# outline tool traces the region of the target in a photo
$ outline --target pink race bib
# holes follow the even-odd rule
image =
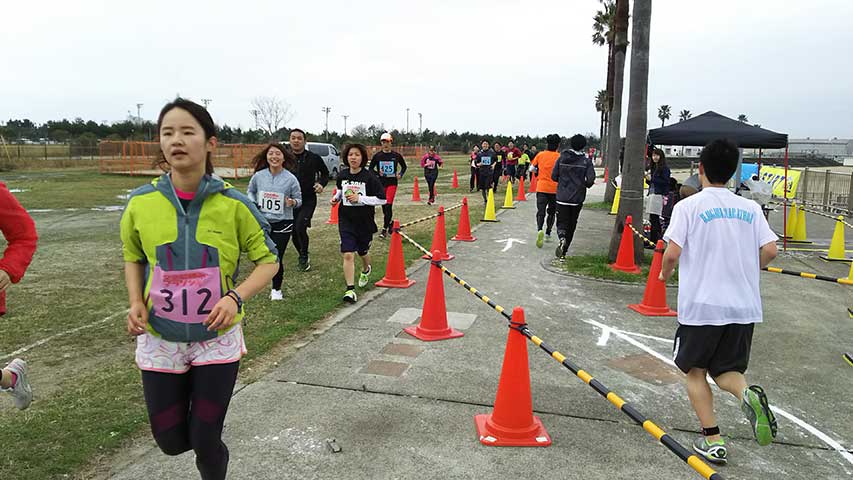
[[[190,324],[201,323],[207,318],[213,307],[221,298],[221,288],[220,271],[218,267],[204,267],[191,270],[173,271],[163,271],[158,264],[154,269],[149,295],[153,305],[153,313],[159,317],[177,322]]]

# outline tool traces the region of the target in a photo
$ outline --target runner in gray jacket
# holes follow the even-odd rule
[[[559,241],[555,254],[557,258],[563,259],[571,243],[577,225],[577,221],[585,199],[587,189],[593,186],[595,179],[595,172],[591,160],[582,152],[586,146],[586,139],[583,135],[577,134],[570,139],[571,150],[563,150],[552,171],[551,179],[558,183],[556,196],[557,210],[557,230]]]

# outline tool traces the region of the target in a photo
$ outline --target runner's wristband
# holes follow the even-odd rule
[[[238,311],[242,310],[243,305],[243,301],[241,297],[237,291],[233,289],[227,291],[225,295],[234,300],[237,305]]]

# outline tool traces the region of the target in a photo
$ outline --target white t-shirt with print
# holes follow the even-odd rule
[[[760,207],[756,202],[736,195],[725,188],[710,187],[675,204],[670,223],[663,238],[678,245],[683,249],[679,260],[678,319],[679,324],[693,326],[760,323],[762,319],[762,307],[759,287],[760,267],[759,248],[778,239],[766,220]]]

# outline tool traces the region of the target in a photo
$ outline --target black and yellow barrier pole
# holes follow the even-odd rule
[[[849,353],[844,353],[843,356],[844,360],[851,366],[853,366],[853,356]]]
[[[648,245],[652,247],[656,246],[654,242],[653,242],[638,231],[635,228],[632,224],[627,224],[634,233],[634,234],[638,236]]]
[[[436,218],[441,214],[438,213],[431,215],[411,221],[400,225],[400,228],[403,228],[427,221],[434,218]],[[461,208],[463,204],[460,203],[445,209],[444,212],[446,213],[455,209]]]
[[[511,322],[512,316],[502,307],[483,294],[438,262],[434,263],[453,280],[509,320],[508,327],[516,329],[533,343],[569,370],[638,424],[658,441],[686,463],[704,478],[710,480],[724,480],[722,476],[705,463],[702,459],[688,450],[658,426],[588,373],[581,369],[562,354],[549,346],[541,339],[532,333],[526,324],[516,325]],[[429,255],[428,251],[404,233],[400,231],[400,235],[421,251]]]
[[[763,270],[768,272],[777,273],[799,277],[824,281],[846,285],[853,285],[853,280],[846,278],[836,278],[812,273],[806,272],[801,272],[786,270],[774,267],[765,267]]]

